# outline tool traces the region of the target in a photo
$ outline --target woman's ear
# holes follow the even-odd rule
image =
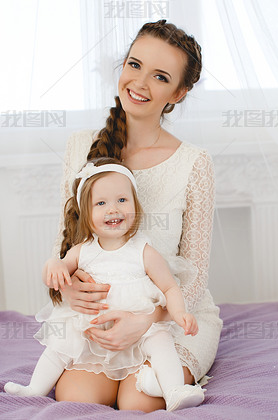
[[[171,101],[168,103],[173,104],[175,104],[179,102],[183,97],[185,97],[188,91],[188,88],[186,87],[182,87],[184,88],[179,89],[173,96]]]

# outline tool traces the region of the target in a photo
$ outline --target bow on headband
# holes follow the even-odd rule
[[[98,166],[96,166],[91,162],[90,162],[86,164],[86,165],[76,176],[76,178],[81,178],[81,180],[78,186],[77,190],[77,194],[76,198],[78,203],[79,209],[80,207],[80,202],[81,192],[84,184],[86,180],[93,176],[93,175],[106,172],[116,172],[124,175],[128,177],[132,183],[137,193],[137,187],[135,179],[132,173],[125,167],[121,165],[115,164],[106,164]]]

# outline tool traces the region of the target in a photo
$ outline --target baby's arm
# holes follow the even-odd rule
[[[172,275],[168,266],[164,259],[154,248],[147,244],[145,245],[143,257],[146,273],[156,285],[164,294],[166,298],[166,307],[172,319],[185,330],[185,334],[197,335],[198,330],[197,322],[195,318],[192,314],[186,313],[184,299],[180,289]]]
[[[56,257],[53,257],[47,260],[44,266],[42,275],[44,283],[50,288],[54,288],[56,290],[64,286],[65,282],[70,285],[72,284],[70,276],[75,272],[78,267],[78,263],[81,244],[80,244],[73,247],[68,251],[66,255],[62,260]]]

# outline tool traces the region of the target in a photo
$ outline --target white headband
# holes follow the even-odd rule
[[[93,176],[93,175],[105,172],[116,172],[124,175],[128,177],[132,183],[134,187],[136,192],[137,192],[137,188],[135,179],[132,173],[125,167],[121,165],[115,164],[103,164],[105,165],[96,166],[91,162],[90,162],[86,164],[86,165],[76,176],[76,178],[81,178],[81,180],[78,186],[77,190],[77,194],[76,198],[78,203],[79,209],[80,207],[80,202],[81,192],[84,184],[86,180]]]

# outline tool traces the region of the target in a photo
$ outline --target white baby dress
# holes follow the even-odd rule
[[[63,303],[54,307],[50,315],[43,316],[44,309],[37,315],[37,319],[46,321],[35,336],[40,342],[58,353],[65,362],[67,369],[80,369],[98,373],[103,372],[111,379],[120,380],[137,371],[142,364],[147,360],[147,356],[142,349],[142,345],[145,339],[159,330],[168,330],[174,337],[185,332],[173,322],[161,322],[153,324],[137,343],[122,351],[110,351],[103,348],[93,341],[87,338],[84,331],[91,327],[90,321],[99,315],[88,315],[72,310],[67,303]],[[81,247],[78,267],[90,274],[97,283],[106,283],[111,285],[106,301],[109,306],[109,310],[122,310],[137,313],[152,313],[157,305],[166,306],[165,296],[146,274],[143,259],[143,251],[147,241],[146,236],[138,233],[119,249],[112,251],[106,251],[100,247],[96,234],[94,240],[85,243]],[[180,257],[171,260],[170,267],[173,275],[183,271],[192,276],[196,275],[195,269],[184,259]],[[103,329],[109,329],[112,325],[106,324],[97,326]],[[70,357],[71,362],[67,363]]]

